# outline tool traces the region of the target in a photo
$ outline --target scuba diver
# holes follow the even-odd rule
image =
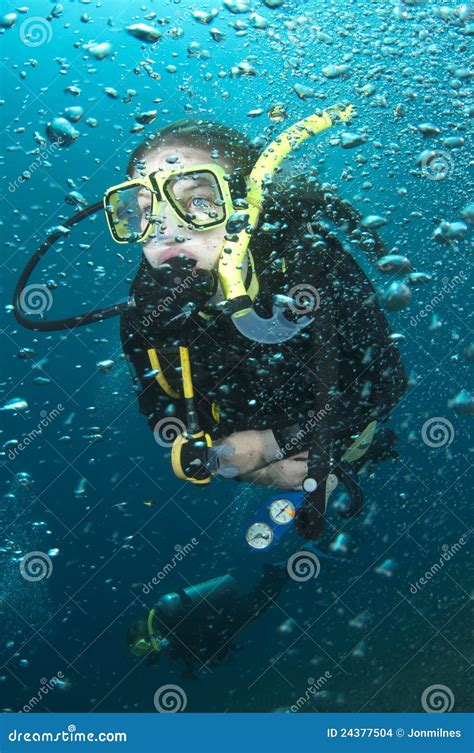
[[[51,234],[21,274],[14,297],[14,314],[23,325],[40,330],[71,328],[120,314],[123,349],[132,371],[140,408],[154,432],[175,428],[171,459],[173,471],[179,478],[201,486],[217,476],[304,493],[293,522],[300,536],[317,540],[322,534],[329,495],[335,479],[345,487],[353,505],[347,514],[358,514],[362,507],[362,492],[356,476],[361,461],[394,456],[392,433],[380,427],[407,388],[407,379],[373,287],[352,254],[331,226],[339,226],[375,261],[389,253],[375,230],[365,226],[358,211],[310,173],[284,179],[281,163],[307,139],[353,117],[352,106],[337,105],[298,121],[262,150],[236,130],[210,121],[181,120],[158,131],[132,152],[126,181],[106,190],[103,203],[86,208],[62,225],[68,228],[102,208],[114,241],[137,248],[137,270],[127,302],[63,320],[32,322],[21,312],[21,295],[33,269],[61,233]]]
[[[185,666],[183,676],[196,677],[196,672],[206,667],[212,667],[223,662],[232,650],[238,650],[233,640],[243,628],[268,609],[279,595],[288,580],[287,563],[265,564],[259,580],[253,590],[243,596],[239,595],[235,579],[229,575],[219,577],[161,596],[154,608],[150,610],[147,620],[136,622],[128,631],[127,638],[130,649],[135,656],[146,656],[149,664],[157,664],[164,653],[174,661],[182,661]]]

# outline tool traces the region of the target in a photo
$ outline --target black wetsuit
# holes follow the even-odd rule
[[[280,446],[295,430],[323,410],[324,419],[316,421],[314,431],[320,432],[325,421],[332,440],[336,440],[342,449],[350,444],[350,436],[359,433],[373,418],[384,419],[405,390],[407,382],[397,347],[390,341],[388,324],[377,301],[373,287],[360,267],[333,234],[318,229],[316,235],[310,235],[305,230],[274,255],[274,260],[254,258],[260,289],[253,306],[261,317],[272,316],[272,295],[290,293],[296,285],[316,289],[319,302],[313,323],[288,342],[270,345],[253,342],[240,334],[225,313],[215,313],[207,320],[194,312],[178,335],[168,335],[156,328],[142,326],[139,312],[132,311],[122,318],[121,333],[124,351],[135,372],[134,378],[141,412],[147,416],[151,429],[164,416],[175,416],[185,423],[184,399],[167,396],[153,374],[148,351],[156,348],[165,379],[178,393],[181,389],[178,344],[180,340],[188,344],[197,410],[201,427],[215,439],[227,436],[236,431],[273,429]],[[295,445],[295,451],[310,445],[312,432],[307,432],[301,445]],[[282,272],[281,257],[285,257],[286,271]],[[221,416],[217,422],[216,405]]]

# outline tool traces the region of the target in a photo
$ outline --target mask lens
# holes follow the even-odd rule
[[[220,224],[224,221],[226,216],[224,198],[218,180],[211,171],[197,171],[180,175],[173,176],[166,181],[163,189],[166,198],[181,218],[190,224],[199,227],[208,227]]]
[[[118,240],[131,242],[140,240],[150,225],[152,204],[152,192],[146,187],[139,185],[134,185],[109,192],[106,201],[106,212],[113,234]]]

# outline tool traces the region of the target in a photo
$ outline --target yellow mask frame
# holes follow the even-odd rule
[[[103,201],[105,215],[110,232],[114,241],[121,244],[133,242],[144,243],[152,232],[157,222],[152,219],[158,214],[158,205],[163,201],[178,220],[187,227],[191,226],[194,230],[205,231],[218,227],[226,223],[234,210],[226,171],[219,165],[207,163],[203,164],[192,164],[183,168],[178,166],[165,170],[155,171],[143,177],[135,178],[110,187],[106,190]],[[169,189],[170,184],[174,178],[190,176],[196,173],[207,173],[214,178],[220,194],[219,199],[219,205],[222,209],[222,216],[210,221],[185,216],[179,209],[179,204]],[[147,226],[139,233],[131,237],[131,233],[126,230],[125,220],[118,218],[119,191],[126,191],[134,188],[147,190],[151,196],[151,205],[147,210]]]

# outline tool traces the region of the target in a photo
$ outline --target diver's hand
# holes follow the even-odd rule
[[[217,473],[227,477],[233,477],[251,472],[275,460],[278,456],[278,445],[271,430],[258,431],[254,430],[249,430],[234,433],[224,439],[213,443],[213,450],[219,454],[218,468]]]
[[[238,476],[238,480],[249,483],[267,486],[275,489],[279,489],[301,491],[304,478],[308,475],[307,459],[308,455],[308,450],[280,461],[268,464],[261,468]]]

